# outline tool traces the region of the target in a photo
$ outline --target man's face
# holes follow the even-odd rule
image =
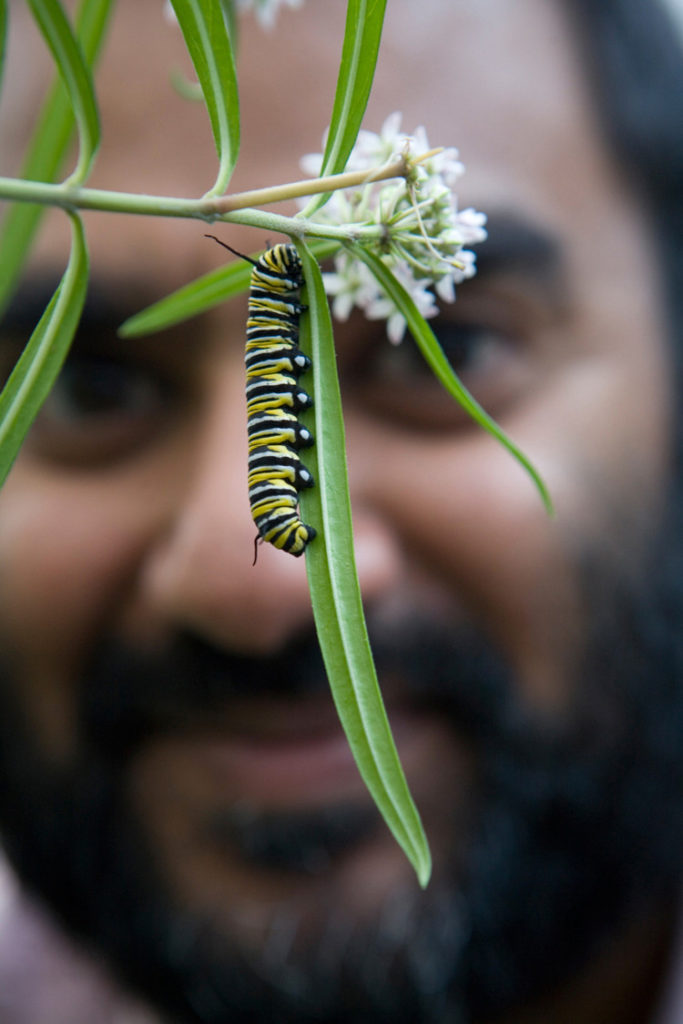
[[[2,797],[18,849],[37,850],[31,871],[57,903],[69,877],[78,928],[99,930],[103,945],[124,950],[134,929],[168,927],[167,962],[191,960],[197,945],[208,962],[234,945],[244,967],[300,998],[302,962],[327,978],[328,964],[369,945],[387,951],[386,978],[408,931],[436,918],[437,896],[420,897],[408,865],[377,818],[338,728],[315,649],[304,563],[263,545],[252,568],[254,529],[247,502],[243,349],[245,305],[235,301],[163,337],[121,342],[111,330],[128,314],[223,260],[199,223],[91,215],[87,219],[97,296],[66,372],[27,441],[0,501],[0,635],[4,661],[5,746],[28,805]],[[611,603],[640,577],[662,513],[670,457],[667,359],[651,244],[639,210],[604,149],[563,14],[545,0],[468,0],[456,9],[435,1],[417,16],[413,4],[391,8],[369,128],[400,107],[405,131],[425,122],[431,144],[457,144],[468,168],[459,202],[490,214],[490,240],[479,251],[480,272],[434,324],[447,354],[471,391],[539,467],[558,512],[549,520],[524,472],[453,404],[407,344],[392,349],[381,324],[355,319],[338,331],[358,566],[382,686],[399,750],[433,849],[436,893],[450,914],[442,959],[456,961],[469,929],[486,933],[474,905],[486,886],[506,904],[505,878],[533,876],[541,843],[529,827],[549,822],[548,805],[508,791],[510,761],[574,808],[561,753],[586,754],[592,784],[624,755],[619,675],[603,688],[595,621],[624,629]],[[214,160],[204,112],[174,93],[168,73],[183,62],[176,29],[162,22],[160,9],[122,2],[100,75],[104,141],[93,185],[129,191],[199,196],[212,182]],[[341,31],[343,10],[311,3],[300,17],[286,15],[270,38],[245,25],[241,46],[243,153],[235,189],[296,179],[300,154],[315,149],[331,109],[336,53],[330,21]],[[36,253],[35,274],[51,277],[65,262],[62,216],[51,216]],[[275,241],[233,225],[219,225],[216,232],[237,249],[252,251]],[[558,828],[570,865],[576,869],[583,840]],[[109,916],[94,926],[86,904],[100,901]],[[376,957],[366,989],[381,988],[382,969]],[[150,899],[149,923],[126,892]],[[519,863],[484,864],[511,848]],[[210,1019],[209,997],[186,998]],[[17,133],[22,107],[17,103],[7,131]]]

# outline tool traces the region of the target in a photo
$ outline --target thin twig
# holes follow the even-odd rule
[[[275,202],[365,185],[372,182],[407,176],[407,161],[403,155],[375,169],[343,173],[317,178],[301,180],[283,185],[245,191],[207,201],[204,207],[207,213],[222,214],[250,207],[259,207]]]

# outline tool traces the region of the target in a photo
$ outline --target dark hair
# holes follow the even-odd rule
[[[651,215],[660,247],[664,282],[669,305],[672,345],[677,378],[679,402],[683,397],[683,118],[680,113],[683,94],[683,40],[661,0],[565,0],[571,15],[578,25],[581,47],[596,88],[599,110],[608,143],[634,187],[642,197]],[[677,431],[679,472],[683,474],[683,412],[679,412]]]

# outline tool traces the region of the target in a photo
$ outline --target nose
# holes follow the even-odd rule
[[[256,527],[250,515],[247,487],[246,403],[244,393],[244,368],[236,359],[215,374],[194,444],[187,485],[181,488],[164,530],[150,546],[143,570],[142,586],[147,605],[167,627],[192,631],[209,641],[241,654],[270,655],[312,626],[312,615],[304,560],[264,543],[259,545],[257,563],[253,565]],[[358,572],[366,597],[372,596],[395,579],[395,552],[377,518],[361,509],[356,526]]]

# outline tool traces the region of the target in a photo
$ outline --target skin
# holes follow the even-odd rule
[[[506,659],[522,706],[551,727],[570,714],[587,624],[576,553],[596,549],[628,579],[637,576],[661,511],[670,468],[670,394],[666,346],[652,245],[640,208],[605,151],[563,13],[545,0],[467,0],[456,7],[432,1],[416,20],[411,4],[390,9],[376,88],[365,124],[376,129],[391,110],[402,108],[406,131],[426,122],[431,144],[457,144],[467,167],[458,202],[542,231],[558,250],[548,272],[506,266],[463,285],[448,317],[483,323],[490,329],[462,378],[538,467],[550,488],[558,514],[549,520],[526,476],[492,440],[474,428],[426,375],[396,363],[377,324],[354,320],[338,332],[359,575],[366,603],[379,623],[402,622],[416,610],[440,623],[474,623]],[[163,338],[123,343],[154,380],[167,374],[174,393],[158,404],[141,395],[142,413],[84,418],[52,401],[36,425],[5,487],[0,505],[0,642],[40,753],[57,771],[72,764],[82,748],[74,708],[85,663],[103,637],[113,637],[146,654],[164,650],[177,630],[189,630],[222,651],[253,657],[273,657],[311,628],[304,562],[263,546],[252,570],[254,528],[246,499],[243,367],[244,304],[236,300]],[[206,821],[238,801],[258,810],[299,812],[331,805],[367,806],[365,791],[344,751],[327,696],[291,699],[284,684],[281,693],[236,701],[208,727],[200,712],[182,730],[152,735],[127,763],[122,785],[173,897],[183,909],[210,913],[248,949],[263,945],[277,908],[294,907],[303,937],[319,929],[329,908],[344,907],[352,921],[370,919],[394,889],[414,886],[409,866],[382,828],[315,877],[299,877],[246,864],[207,833]],[[99,76],[104,138],[93,186],[195,196],[210,186],[214,160],[205,117],[168,87],[168,68],[187,65],[175,29],[159,22],[157,6],[122,0]],[[283,14],[276,36],[264,36],[245,21],[241,54],[244,138],[234,189],[295,179],[301,153],[318,149],[333,93],[336,45],[344,11],[312,3],[304,18]],[[196,223],[87,215],[94,277],[130,312],[224,261]],[[394,676],[381,680],[401,755],[433,849],[438,883],[451,840],[442,818],[455,815],[466,837],[477,769],[469,742],[434,713],[414,711]],[[658,970],[669,915],[655,906],[614,940],[605,960],[514,1020],[640,1021]],[[64,217],[52,213],[36,249],[35,269],[51,271],[64,265]],[[236,248],[249,252],[272,241],[238,226],[219,225],[216,232]],[[27,83],[20,82],[4,130],[13,148],[19,146]],[[273,85],[272,67],[292,77],[286,89]]]

